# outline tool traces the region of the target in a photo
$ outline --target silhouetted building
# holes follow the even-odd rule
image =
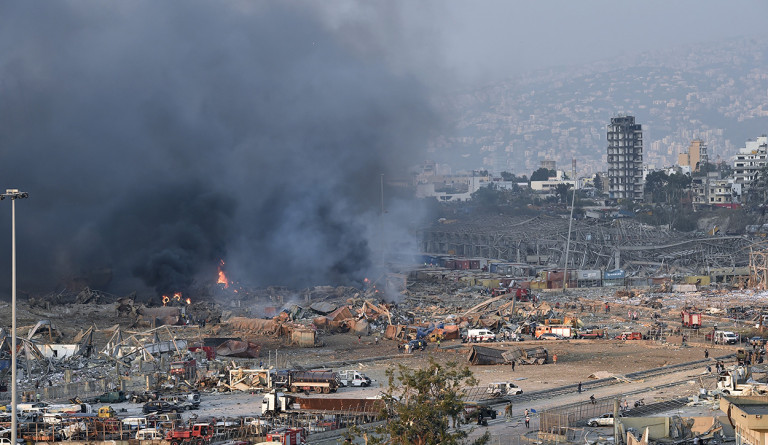
[[[607,152],[609,192],[609,197],[613,199],[628,199],[634,201],[642,201],[644,184],[643,167],[643,148],[642,129],[640,124],[636,124],[634,116],[621,116],[612,118],[607,130],[608,147]]]

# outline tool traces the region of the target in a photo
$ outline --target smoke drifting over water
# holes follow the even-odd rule
[[[367,53],[365,42],[323,24],[317,11],[287,3],[147,2],[13,2],[0,4],[0,147],[2,183],[30,193],[30,199],[16,203],[20,289],[47,291],[66,278],[110,268],[112,276],[108,290],[118,293],[148,288],[160,293],[186,290],[197,280],[215,280],[218,260],[226,259],[229,272],[240,280],[258,285],[290,285],[335,284],[361,279],[371,265],[378,219],[380,175],[396,172],[424,157],[420,152],[437,121],[421,84],[377,56],[378,41]],[[2,251],[9,252],[10,212],[0,203],[0,238]],[[5,270],[8,259],[0,253],[0,266]]]

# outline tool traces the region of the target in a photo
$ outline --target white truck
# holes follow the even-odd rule
[[[502,397],[515,395],[524,393],[520,387],[513,383],[509,382],[492,382],[494,383],[489,383],[487,388],[486,393],[492,397]]]
[[[342,386],[361,387],[367,387],[371,385],[371,379],[364,374],[358,371],[354,370],[344,370],[337,373],[339,377],[339,381]]]
[[[491,331],[487,329],[468,329],[467,334],[467,342],[491,342],[496,340],[496,335]]]
[[[723,372],[718,376],[718,380],[716,385],[717,389],[726,394],[738,396],[763,395],[768,394],[768,384],[752,380],[751,376],[751,372],[748,367],[740,366],[733,369]]]
[[[287,396],[282,392],[271,391],[263,396],[261,412],[262,416],[267,415],[272,415],[283,412],[290,411],[292,408],[293,399],[289,396]]]

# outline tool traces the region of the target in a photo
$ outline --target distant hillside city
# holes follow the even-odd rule
[[[651,170],[643,161],[643,129],[634,116],[621,115],[610,119],[606,133],[607,167],[604,171],[584,176],[578,176],[575,161],[570,166],[570,171],[559,169],[555,161],[545,159],[529,177],[506,172],[494,176],[487,170],[453,175],[441,170],[441,166],[434,162],[424,162],[416,176],[416,197],[421,198],[433,198],[442,203],[473,202],[477,207],[518,214],[533,210],[544,204],[577,204],[577,217],[637,216],[645,222],[656,225],[667,225],[680,231],[691,231],[699,228],[697,211],[717,209],[739,210],[744,208],[762,218],[768,196],[768,137],[764,135],[745,142],[729,162],[721,161],[717,164],[710,162],[707,144],[699,138],[690,141],[689,146],[678,155],[676,163],[668,168]],[[739,232],[747,229],[747,220]]]
[[[643,128],[643,166],[649,171],[670,167],[676,163],[680,154],[688,150],[693,140],[701,140],[707,147],[708,161],[716,165],[724,162],[733,165],[733,157],[750,141],[766,133],[766,118],[768,114],[768,42],[755,39],[740,39],[717,45],[680,47],[659,53],[638,53],[588,66],[553,69],[445,97],[439,106],[451,116],[453,130],[435,139],[430,149],[430,158],[440,165],[440,170],[457,172],[481,169],[497,175],[504,171],[528,175],[546,162],[553,161],[568,170],[575,159],[577,176],[585,177],[605,171],[608,161],[606,127],[613,116],[632,115]]]

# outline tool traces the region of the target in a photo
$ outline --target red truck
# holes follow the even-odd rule
[[[578,332],[578,338],[583,339],[599,339],[605,336],[605,329],[586,329]]]
[[[643,338],[641,333],[639,332],[623,332],[615,337],[616,339],[623,340],[642,340]]]
[[[173,429],[169,430],[166,436],[166,440],[170,442],[171,445],[199,445],[208,444],[213,435],[213,428],[210,424],[204,423],[200,423],[198,424],[194,424],[191,428]]]
[[[702,313],[695,313],[687,311],[681,311],[682,321],[682,326],[685,328],[699,329],[702,325]]]

